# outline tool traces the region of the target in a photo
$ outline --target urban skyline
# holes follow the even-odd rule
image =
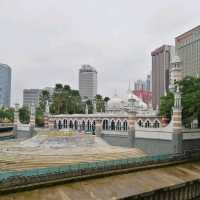
[[[0,11],[0,17],[2,20],[2,36],[0,39],[1,45],[0,49],[2,53],[0,58],[1,62],[12,66],[13,71],[12,100],[12,104],[22,101],[22,91],[26,82],[26,88],[42,88],[47,85],[51,86],[58,82],[67,83],[74,88],[78,88],[77,79],[78,79],[77,70],[82,63],[88,63],[96,68],[99,73],[99,93],[109,96],[113,94],[116,87],[120,92],[128,86],[127,80],[134,80],[144,77],[151,67],[151,60],[149,53],[156,47],[166,43],[174,44],[173,38],[198,25],[200,21],[198,7],[199,2],[192,4],[186,1],[168,1],[164,3],[156,0],[154,6],[150,10],[151,2],[141,1],[142,2],[127,1],[120,2],[112,1],[83,1],[71,2],[69,7],[69,1],[59,1],[59,3],[47,0],[45,4],[38,1],[34,1],[28,2],[23,0],[19,3],[15,2],[10,4],[8,0],[6,1],[1,1]],[[187,12],[180,12],[180,4],[187,8]],[[166,10],[170,10],[170,16],[162,14]],[[162,23],[158,22],[157,18],[161,18]],[[38,10],[37,14],[32,11]],[[141,14],[142,9],[145,15]],[[110,78],[114,73],[115,77]],[[8,38],[9,42],[4,39]]]

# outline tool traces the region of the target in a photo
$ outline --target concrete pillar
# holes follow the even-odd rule
[[[129,147],[134,147],[135,145],[135,115],[129,115],[128,120],[128,135],[129,143]]]
[[[95,133],[97,137],[102,137],[102,120],[101,119],[97,119],[96,122],[96,129]]]

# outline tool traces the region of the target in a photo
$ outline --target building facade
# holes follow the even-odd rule
[[[2,106],[9,107],[10,105],[11,88],[11,69],[8,65],[4,64],[0,64],[0,105]]]
[[[145,87],[145,90],[151,92],[151,75],[147,75]]]
[[[145,90],[146,85],[145,81],[144,81],[140,79],[138,80],[134,83],[134,90]]]
[[[174,47],[169,45],[163,45],[155,50],[151,53],[152,59],[152,105],[155,110],[160,104],[160,97],[165,95],[169,88],[169,72],[171,60],[171,52]]]
[[[24,89],[23,94],[23,106],[25,106],[29,107],[33,104],[34,104],[36,108],[39,104],[39,98],[42,91],[41,89]]]
[[[180,57],[182,70],[183,76],[184,77],[188,75],[191,76],[199,76],[200,74],[200,26],[198,26],[193,29],[187,32],[182,34],[175,38],[175,41],[176,51],[179,57]]]
[[[82,99],[94,99],[97,94],[97,72],[94,68],[89,65],[83,65],[79,71],[79,92]]]

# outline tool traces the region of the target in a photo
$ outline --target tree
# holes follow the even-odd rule
[[[70,114],[79,113],[83,113],[83,108],[80,95],[78,90],[73,90],[69,87],[71,86],[65,85],[63,88],[62,84],[56,84],[55,91],[54,91],[52,104],[50,109],[53,114],[64,114],[68,113]]]
[[[181,93],[182,101],[182,120],[185,127],[190,127],[193,120],[196,119],[198,120],[198,125],[200,128],[200,78],[187,76],[182,80],[176,83],[177,84],[179,85]],[[161,115],[164,115],[171,119],[171,113],[174,102],[174,98],[172,93],[168,93],[166,97],[161,97],[160,112]]]
[[[24,106],[23,107],[19,109],[19,116],[20,122],[27,124],[29,123],[30,119],[30,111],[28,107]]]
[[[39,107],[44,113],[45,109],[46,103],[48,101],[50,101],[50,95],[49,91],[45,90],[43,90],[40,95],[39,100]]]
[[[174,97],[173,93],[169,92],[168,92],[166,96],[161,97],[160,110],[160,115],[163,116],[167,117],[170,121],[171,120],[172,108],[174,104]]]
[[[198,125],[200,125],[200,78],[187,76],[189,77],[186,77],[181,81],[179,83],[181,90],[182,96],[182,100],[183,112],[182,110],[183,118],[183,124],[188,127],[190,127],[191,123],[194,119],[197,119],[198,121]]]
[[[44,125],[44,111],[39,107],[37,108],[36,109],[36,125],[40,127],[43,127]]]
[[[105,97],[104,100],[106,103],[111,99],[109,97]]]
[[[104,113],[105,109],[105,103],[101,95],[97,94],[99,95],[96,95],[96,104],[97,112],[99,112],[103,111]]]
[[[0,122],[4,123],[5,122],[9,122],[7,123],[12,122],[14,121],[14,109],[13,108],[9,108],[1,107],[0,110]]]

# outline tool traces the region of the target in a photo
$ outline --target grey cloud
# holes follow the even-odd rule
[[[119,93],[124,93],[128,86],[128,82],[130,79],[133,87],[133,81],[139,78],[143,78],[150,70],[151,62],[150,51],[165,43],[173,43],[175,36],[199,24],[200,18],[198,11],[200,5],[199,1],[175,0],[164,1],[156,0],[149,1],[143,0],[138,1],[134,0],[43,0],[0,0],[0,20],[1,26],[0,49],[0,61],[9,64],[13,69],[13,73],[12,102],[22,101],[22,91],[24,87],[33,88],[50,86],[57,82],[67,83],[76,88],[78,87],[78,69],[81,64],[87,63],[96,67],[99,73],[99,93],[109,96],[113,95],[116,88]]]

